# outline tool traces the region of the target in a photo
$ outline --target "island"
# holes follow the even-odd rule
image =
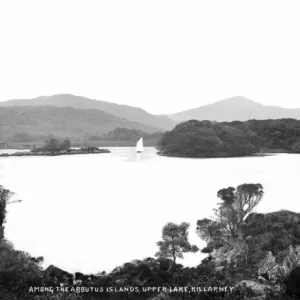
[[[78,148],[71,148],[71,144],[70,140],[66,139],[65,140],[61,140],[54,138],[52,138],[44,142],[46,143],[41,147],[35,147],[28,151],[17,152],[10,154],[6,153],[0,154],[0,157],[23,156],[53,156],[64,155],[87,154],[91,154],[110,153],[109,149],[100,149],[94,146],[88,146],[77,149]]]
[[[300,153],[300,121],[293,119],[272,119],[268,120],[251,120],[243,122],[239,121],[227,122],[222,122],[190,120],[179,124],[172,130],[166,132],[158,142],[156,147],[159,155],[179,157],[209,158],[224,157],[255,156],[262,156],[277,153]]]

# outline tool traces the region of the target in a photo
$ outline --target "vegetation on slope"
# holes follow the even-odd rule
[[[101,136],[101,139],[105,140],[122,141],[137,141],[139,138],[143,137],[144,140],[158,139],[162,137],[163,133],[161,132],[148,133],[140,130],[135,129],[121,128],[117,128]]]
[[[252,155],[257,153],[272,152],[300,153],[300,121],[292,119],[281,119],[277,120],[252,120],[244,122],[237,121],[217,123],[218,122],[192,120],[178,124],[172,131],[166,132],[156,145],[160,155],[190,157],[222,157],[233,156]]]
[[[29,151],[15,152],[11,154],[5,153],[0,154],[0,157],[19,156],[45,156],[64,155],[85,154],[106,153],[110,153],[110,151],[106,149],[100,149],[94,146],[86,146],[78,149],[74,148],[71,148],[71,144],[70,140],[66,139],[63,140],[54,138],[50,138],[50,139],[45,141],[43,146],[35,147]]]
[[[263,196],[263,187],[259,184],[243,184],[236,188],[230,187],[220,190],[217,195],[221,200],[218,209],[214,209],[215,219],[202,219],[197,222],[197,231],[200,237],[207,242],[207,246],[201,252],[210,254],[206,261],[217,269],[228,274],[237,287],[244,285],[252,289],[256,295],[268,295],[273,299],[288,299],[288,295],[300,297],[300,272],[294,275],[300,267],[300,236],[299,232],[300,220],[300,214],[287,211],[280,211],[266,214],[252,213],[253,209],[258,205]]]
[[[102,146],[109,147],[117,146],[130,147],[135,147],[138,140],[143,136],[144,146],[154,147],[162,136],[163,136],[163,132],[158,132],[150,133],[140,130],[135,129],[121,128],[119,127],[105,134],[101,135],[92,135],[86,140],[78,141],[77,138],[69,139],[71,138],[65,138],[62,140],[69,140],[74,145],[77,147],[86,147],[91,146],[104,147]],[[0,143],[0,148],[12,149],[27,148],[42,148],[43,140],[36,140],[31,136],[27,134],[18,134],[16,139],[12,138],[14,142],[4,143]],[[63,139],[55,137],[52,135],[47,138],[47,140],[53,139],[57,140],[61,140]]]
[[[128,120],[102,111],[97,109],[77,109],[69,107],[25,106],[20,106],[16,107],[0,107],[0,142],[28,142],[44,140],[49,138],[49,136],[54,136],[58,138],[67,138],[76,141],[88,140],[92,136],[99,136],[113,130],[118,127],[140,130],[149,133],[153,133],[161,130],[158,128]]]
[[[44,106],[65,107],[69,107],[78,109],[82,109],[86,110],[91,109],[95,110],[96,109],[109,114],[135,122],[141,123],[149,126],[158,128],[162,130],[168,130],[173,127],[174,123],[171,119],[166,116],[162,115],[153,115],[140,108],[126,105],[121,105],[109,102],[97,100],[93,100],[85,97],[70,95],[72,94],[57,94],[59,95],[47,96],[49,97],[44,96],[32,99],[19,99],[6,101],[0,103],[0,107],[27,106]]]
[[[101,145],[110,145],[114,146],[114,145],[131,147],[136,146],[137,141],[143,136],[144,146],[155,146],[160,138],[163,136],[163,132],[158,132],[150,133],[136,129],[120,128],[119,127],[101,136],[91,136],[90,141],[98,143]]]
[[[196,299],[231,299],[235,300],[258,299],[278,300],[283,299],[300,299],[300,237],[299,233],[300,219],[300,214],[287,211],[282,211],[266,214],[253,213],[253,209],[259,204],[263,197],[263,188],[261,184],[243,184],[236,188],[230,187],[222,189],[216,194],[222,201],[215,210],[215,219],[202,219],[197,222],[197,231],[200,237],[207,242],[207,246],[201,251],[210,254],[196,267],[184,267],[176,262],[177,258],[181,259],[185,253],[198,251],[197,247],[192,245],[188,241],[188,234],[189,224],[185,223],[177,224],[169,223],[162,229],[162,240],[157,243],[159,248],[155,258],[148,257],[143,260],[135,260],[116,268],[111,273],[101,272],[94,275],[86,275],[79,272],[71,274],[51,265],[45,271],[41,265],[43,261],[42,257],[35,258],[22,251],[17,251],[4,237],[4,226],[7,206],[12,193],[0,186],[0,224],[1,228],[0,245],[0,298],[4,300],[76,300],[117,299],[146,299],[150,300],[165,299],[191,300]],[[154,287],[164,287],[171,288],[186,287],[192,292],[188,293],[180,292],[170,293],[163,290],[150,290]],[[42,291],[30,291],[30,287],[48,287],[48,292]],[[206,287],[207,291],[193,292],[192,287]],[[69,288],[69,292],[65,293],[55,290],[59,286]],[[85,286],[85,293],[80,293],[75,291]],[[214,291],[212,287],[220,287]],[[50,290],[52,286],[54,293]],[[130,291],[130,287],[135,289]],[[103,291],[99,292],[100,287]]]

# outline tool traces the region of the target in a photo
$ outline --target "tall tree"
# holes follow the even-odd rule
[[[62,141],[60,147],[61,150],[67,150],[71,148],[71,143],[69,139],[66,139]]]
[[[197,221],[197,232],[200,238],[206,242],[207,242],[207,246],[201,250],[206,253],[212,251],[212,249],[217,249],[225,245],[232,247],[236,244],[240,236],[241,228],[246,218],[254,209],[258,205],[264,194],[262,184],[242,184],[236,188],[230,187],[219,190],[217,195],[222,201],[217,209],[214,209],[215,215],[216,216],[215,220],[209,219],[202,219]]]
[[[184,222],[178,225],[173,223],[168,223],[163,227],[162,234],[162,240],[157,243],[159,247],[159,251],[155,255],[156,257],[167,258],[171,258],[176,265],[176,258],[183,258],[183,253],[193,252],[194,253],[198,251],[198,246],[192,245],[188,242],[188,230],[190,225]]]
[[[235,188],[231,187],[224,189],[219,190],[217,196],[223,201],[219,204],[219,208],[214,210],[218,220],[224,229],[228,231],[232,237],[237,237],[237,232],[248,214],[252,212],[254,208],[258,205],[262,198],[264,193],[263,188],[261,184],[242,184]]]
[[[59,139],[53,138],[48,139],[50,140],[45,141],[44,149],[45,151],[54,152],[59,151],[60,142]]]
[[[0,241],[3,237],[4,233],[4,228],[3,224],[5,223],[6,213],[6,207],[8,203],[9,200],[13,194],[13,193],[8,190],[9,189],[4,189],[3,186],[0,185]]]
[[[214,220],[205,218],[204,219],[198,220],[197,223],[196,231],[199,237],[208,244],[211,246],[207,247],[206,247],[201,250],[203,252],[209,251],[212,247],[215,248],[222,244],[222,236],[223,238],[222,232],[222,228],[220,223]]]
[[[4,187],[0,185],[0,242],[4,235],[4,228],[3,224],[5,223],[6,214],[6,210],[7,204],[9,204],[17,202],[21,202],[21,200],[14,200],[9,202],[10,198],[14,195],[14,193],[7,189],[4,189]]]

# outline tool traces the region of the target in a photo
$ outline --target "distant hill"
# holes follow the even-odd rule
[[[140,108],[123,105],[97,100],[93,100],[85,97],[76,96],[69,94],[60,94],[58,95],[48,96],[44,96],[32,99],[23,99],[9,100],[4,102],[0,102],[0,106],[4,107],[21,106],[46,106],[67,107],[71,107],[79,109],[97,109],[119,117],[124,118],[131,121],[138,122],[143,124],[165,130],[173,129],[171,128],[176,124],[169,117],[162,115],[153,115]]]
[[[93,145],[102,146],[118,146],[135,147],[138,140],[143,136],[144,146],[148,147],[149,146],[154,147],[162,137],[164,133],[162,132],[157,132],[151,133],[140,130],[135,129],[121,128],[115,128],[115,129],[101,136],[91,136],[89,140]]]
[[[157,140],[163,136],[163,132],[158,132],[150,133],[144,132],[140,130],[124,128],[117,128],[103,135],[102,135],[101,139],[105,140],[124,141],[135,141],[135,142],[142,137],[143,137],[144,141],[146,140],[155,139]]]
[[[261,120],[266,119],[272,119],[289,118],[300,119],[300,109],[287,109],[275,106],[265,106],[256,102],[240,96],[237,96],[214,103],[174,114],[168,116],[175,121],[185,121],[193,119],[200,120],[208,120],[221,122],[224,121],[245,121],[253,119]]]
[[[70,138],[74,140],[81,140],[88,139],[92,136],[100,136],[113,130],[118,127],[140,130],[144,132],[151,133],[159,131],[160,129],[136,122],[130,121],[96,109],[79,109],[68,107],[38,106],[17,106],[13,107],[0,107],[0,141],[30,142],[36,140],[43,140],[50,136]]]

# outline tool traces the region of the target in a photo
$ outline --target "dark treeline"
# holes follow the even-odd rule
[[[136,142],[143,136],[144,144],[146,146],[155,146],[159,140],[163,136],[163,132],[159,132],[149,133],[136,129],[120,128],[119,127],[107,133],[100,136],[92,136],[88,139],[94,143],[97,142],[101,145],[114,146],[125,146],[129,147],[136,146]]]
[[[121,128],[117,128],[105,134],[98,138],[102,140],[124,141],[137,141],[142,136],[144,140],[153,139],[158,139],[162,137],[163,133],[164,132],[159,132],[149,133],[139,130],[135,129]]]
[[[63,155],[83,154],[102,153],[110,153],[110,151],[106,149],[100,149],[95,146],[87,146],[76,149],[71,147],[71,140],[65,139],[49,138],[51,139],[46,140],[42,146],[34,147],[30,151],[16,152],[11,154],[5,153],[0,154],[1,157],[14,156],[42,156]]]
[[[73,145],[79,146],[88,146],[92,145],[107,146],[135,146],[137,141],[143,136],[145,146],[155,146],[160,138],[163,136],[163,132],[158,131],[151,133],[136,129],[118,127],[104,134],[98,134],[86,135],[85,138],[75,137],[66,137],[64,138],[53,135],[46,135],[34,136],[28,133],[20,132],[16,133],[10,140],[5,142],[1,142],[1,135],[0,138],[0,148],[29,148],[38,147],[40,148],[45,140],[49,141],[49,140],[53,139],[62,141],[63,140],[72,142]]]
[[[219,190],[217,195],[221,202],[214,211],[214,218],[197,220],[197,232],[200,238],[206,241],[208,245],[200,251],[209,255],[195,267],[184,267],[177,260],[184,258],[185,253],[194,253],[200,250],[196,246],[189,243],[188,238],[189,224],[184,222],[180,224],[168,223],[163,227],[161,240],[157,242],[158,250],[154,258],[150,257],[142,260],[134,260],[116,268],[110,273],[102,272],[92,275],[78,272],[71,274],[51,265],[45,271],[41,265],[43,261],[43,257],[33,257],[22,251],[18,251],[5,239],[4,228],[7,206],[14,202],[10,200],[12,192],[0,186],[0,300],[76,300],[117,299],[146,299],[150,300],[165,299],[231,299],[235,300],[250,299],[300,299],[300,214],[287,211],[280,211],[267,214],[252,213],[263,198],[264,192],[261,184],[242,184],[236,188],[230,187]],[[130,286],[140,289],[148,287],[185,287],[221,287],[221,291],[203,291],[199,294],[195,293],[177,293],[155,292],[151,291],[138,293],[121,292]],[[58,286],[69,287],[69,293],[53,292],[30,292],[30,287],[46,287]],[[75,289],[83,286],[87,288],[102,288],[103,292],[93,292],[78,294]],[[225,287],[234,287],[231,292],[225,291]],[[113,293],[105,288],[113,289],[120,292]]]
[[[300,121],[293,119],[281,119],[273,120],[252,120],[243,122],[239,121],[229,122],[219,122],[190,120],[179,124],[171,131],[166,132],[157,144],[157,148],[160,154],[169,156],[190,157],[222,157],[251,155],[259,153],[273,152],[296,153],[300,153]]]
[[[55,137],[64,139],[69,138],[74,142],[87,140],[92,136],[100,136],[113,130],[119,127],[132,129],[132,128],[146,132],[151,133],[158,131],[162,128],[169,127],[173,122],[167,118],[147,115],[151,118],[147,121],[147,116],[143,118],[145,122],[154,124],[156,121],[164,127],[155,127],[151,125],[142,124],[137,121],[131,120],[97,109],[82,109],[71,107],[37,106],[13,106],[11,107],[1,107],[0,112],[0,142],[10,143],[11,142],[26,143],[42,141],[49,138],[49,134]],[[123,115],[123,110],[119,112]]]

